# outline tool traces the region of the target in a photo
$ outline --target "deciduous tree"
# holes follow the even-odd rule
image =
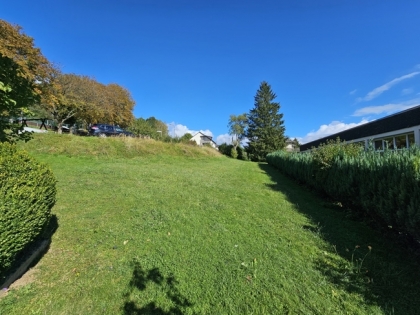
[[[57,74],[50,86],[50,91],[43,99],[41,106],[55,122],[60,133],[63,124],[70,120],[76,120],[87,124],[100,122],[118,125],[122,127],[126,127],[131,124],[134,118],[132,112],[135,103],[131,97],[129,91],[116,84],[105,85],[98,82],[94,79],[87,76],[83,76],[74,74]]]
[[[129,126],[134,119],[134,117],[132,113],[135,103],[131,96],[130,92],[126,89],[117,84],[113,83],[105,86],[105,90],[107,110],[104,118],[106,122],[125,127]]]
[[[81,76],[74,74],[65,74],[57,73],[50,84],[48,93],[44,94],[41,102],[40,107],[53,120],[57,127],[59,133],[61,133],[63,124],[72,119],[82,112],[86,108],[93,106],[95,99],[95,91],[92,79],[86,76]]]
[[[184,143],[188,143],[190,142],[192,137],[193,137],[192,134],[188,133],[185,133],[184,135],[179,138],[179,142]]]
[[[134,120],[128,129],[136,135],[139,136],[145,136],[150,137],[151,135],[154,131],[152,128],[152,126],[148,123],[146,119],[142,118],[138,118]]]
[[[230,115],[230,117],[228,125],[229,130],[229,134],[233,136],[234,138],[232,142],[232,144],[233,144],[235,151],[237,147],[245,137],[245,132],[247,125],[247,117],[246,113],[236,116],[234,115]]]
[[[168,134],[168,126],[164,122],[159,120],[152,116],[153,117],[150,117],[146,120],[152,128],[153,131],[154,129],[154,133],[152,134],[152,138],[162,138],[167,136]]]
[[[17,25],[13,25],[3,20],[0,20],[0,141],[12,141],[22,139],[28,139],[27,135],[23,132],[23,127],[12,121],[24,113],[31,106],[38,103],[42,94],[50,84],[51,75],[54,71],[54,67],[42,54],[40,49],[34,46],[34,42],[32,38],[23,33],[22,28]]]

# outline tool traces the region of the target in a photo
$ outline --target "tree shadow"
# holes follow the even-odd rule
[[[380,306],[386,313],[399,314],[417,314],[420,307],[420,300],[417,296],[420,292],[420,255],[418,247],[409,245],[403,237],[399,239],[398,235],[374,228],[360,217],[350,210],[342,206],[339,202],[335,202],[313,192],[280,173],[275,167],[261,162],[258,167],[268,175],[274,183],[266,186],[281,193],[293,204],[296,210],[303,214],[309,219],[310,223],[302,226],[302,233],[307,232],[314,233],[327,242],[325,253],[313,262],[316,268],[331,282],[348,292],[362,295],[367,303]]]
[[[164,277],[157,267],[147,271],[143,270],[138,261],[133,261],[133,272],[132,277],[128,285],[128,290],[124,295],[125,302],[122,308],[125,315],[138,315],[142,314],[165,315],[182,315],[187,308],[193,305],[189,300],[180,293],[177,287],[178,282],[172,274],[166,277]],[[145,291],[150,284],[155,284],[161,287],[161,290],[165,292],[165,296],[171,306],[167,310],[153,301],[140,307],[135,301],[130,300],[130,295],[136,290]]]

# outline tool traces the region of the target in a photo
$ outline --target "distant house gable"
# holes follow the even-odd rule
[[[190,140],[191,141],[195,141],[199,146],[208,145],[209,145],[214,148],[217,148],[217,144],[213,141],[211,136],[205,135],[205,134],[201,132],[197,132]]]
[[[295,141],[291,140],[292,139],[287,139],[286,142],[285,150],[288,152],[299,152],[299,146],[296,145]]]

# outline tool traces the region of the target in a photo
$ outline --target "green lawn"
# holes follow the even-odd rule
[[[135,158],[86,156],[80,157],[52,150],[56,154],[39,153],[40,143],[33,140],[35,145],[27,146],[39,160],[50,165],[58,180],[57,202],[52,212],[58,217],[58,226],[48,251],[37,264],[34,281],[24,287],[10,291],[0,302],[0,314],[420,314],[420,263],[414,253],[362,224],[347,218],[347,212],[331,206],[280,175],[268,165],[194,154],[174,155],[145,155]],[[89,139],[85,141],[115,141],[110,139]]]

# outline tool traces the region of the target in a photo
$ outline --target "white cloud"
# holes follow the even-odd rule
[[[419,74],[420,74],[420,71],[416,71],[411,73],[392,80],[381,86],[374,89],[368,93],[365,97],[356,99],[358,102],[363,101],[369,101],[377,97],[384,92],[388,90],[393,86],[402,81],[413,77]]]
[[[169,132],[169,135],[173,137],[182,137],[184,134],[189,133],[194,136],[199,131],[208,136],[213,137],[213,134],[209,129],[196,131],[197,130],[191,130],[186,126],[181,124],[177,124],[173,122],[167,124]]]
[[[326,125],[321,125],[318,130],[309,132],[307,135],[302,138],[298,137],[296,137],[299,141],[299,142],[303,144],[325,137],[342,131],[370,122],[366,119],[362,119],[359,123],[351,123],[347,124],[339,121],[332,121],[330,124]]]
[[[213,134],[210,130],[206,129],[207,130],[200,130],[202,129],[198,130],[201,132],[205,135],[209,136],[213,138]],[[194,135],[193,133],[192,135]]]
[[[401,93],[403,95],[407,95],[413,93],[414,90],[411,88],[405,88],[407,89],[403,89]]]
[[[357,89],[355,89],[350,92],[349,93],[350,95],[354,95],[357,91]]]
[[[230,135],[226,133],[227,134],[224,134],[217,136],[216,141],[217,144],[219,145],[223,143],[230,144],[232,143],[232,135]]]
[[[373,114],[379,115],[384,113],[387,114],[391,114],[396,112],[405,110],[418,105],[420,104],[420,98],[418,98],[406,102],[398,103],[392,103],[384,105],[376,106],[371,106],[362,108],[355,111],[352,116],[360,117],[361,116],[365,116]]]
[[[180,137],[187,133],[194,134],[197,132],[188,129],[188,127],[180,124],[176,124],[174,127],[173,134],[176,137]]]
[[[221,143],[232,144],[232,135],[227,134],[218,135],[215,141],[218,145],[223,144]],[[241,142],[241,146],[243,147],[247,146],[248,142],[248,138],[245,137]]]

